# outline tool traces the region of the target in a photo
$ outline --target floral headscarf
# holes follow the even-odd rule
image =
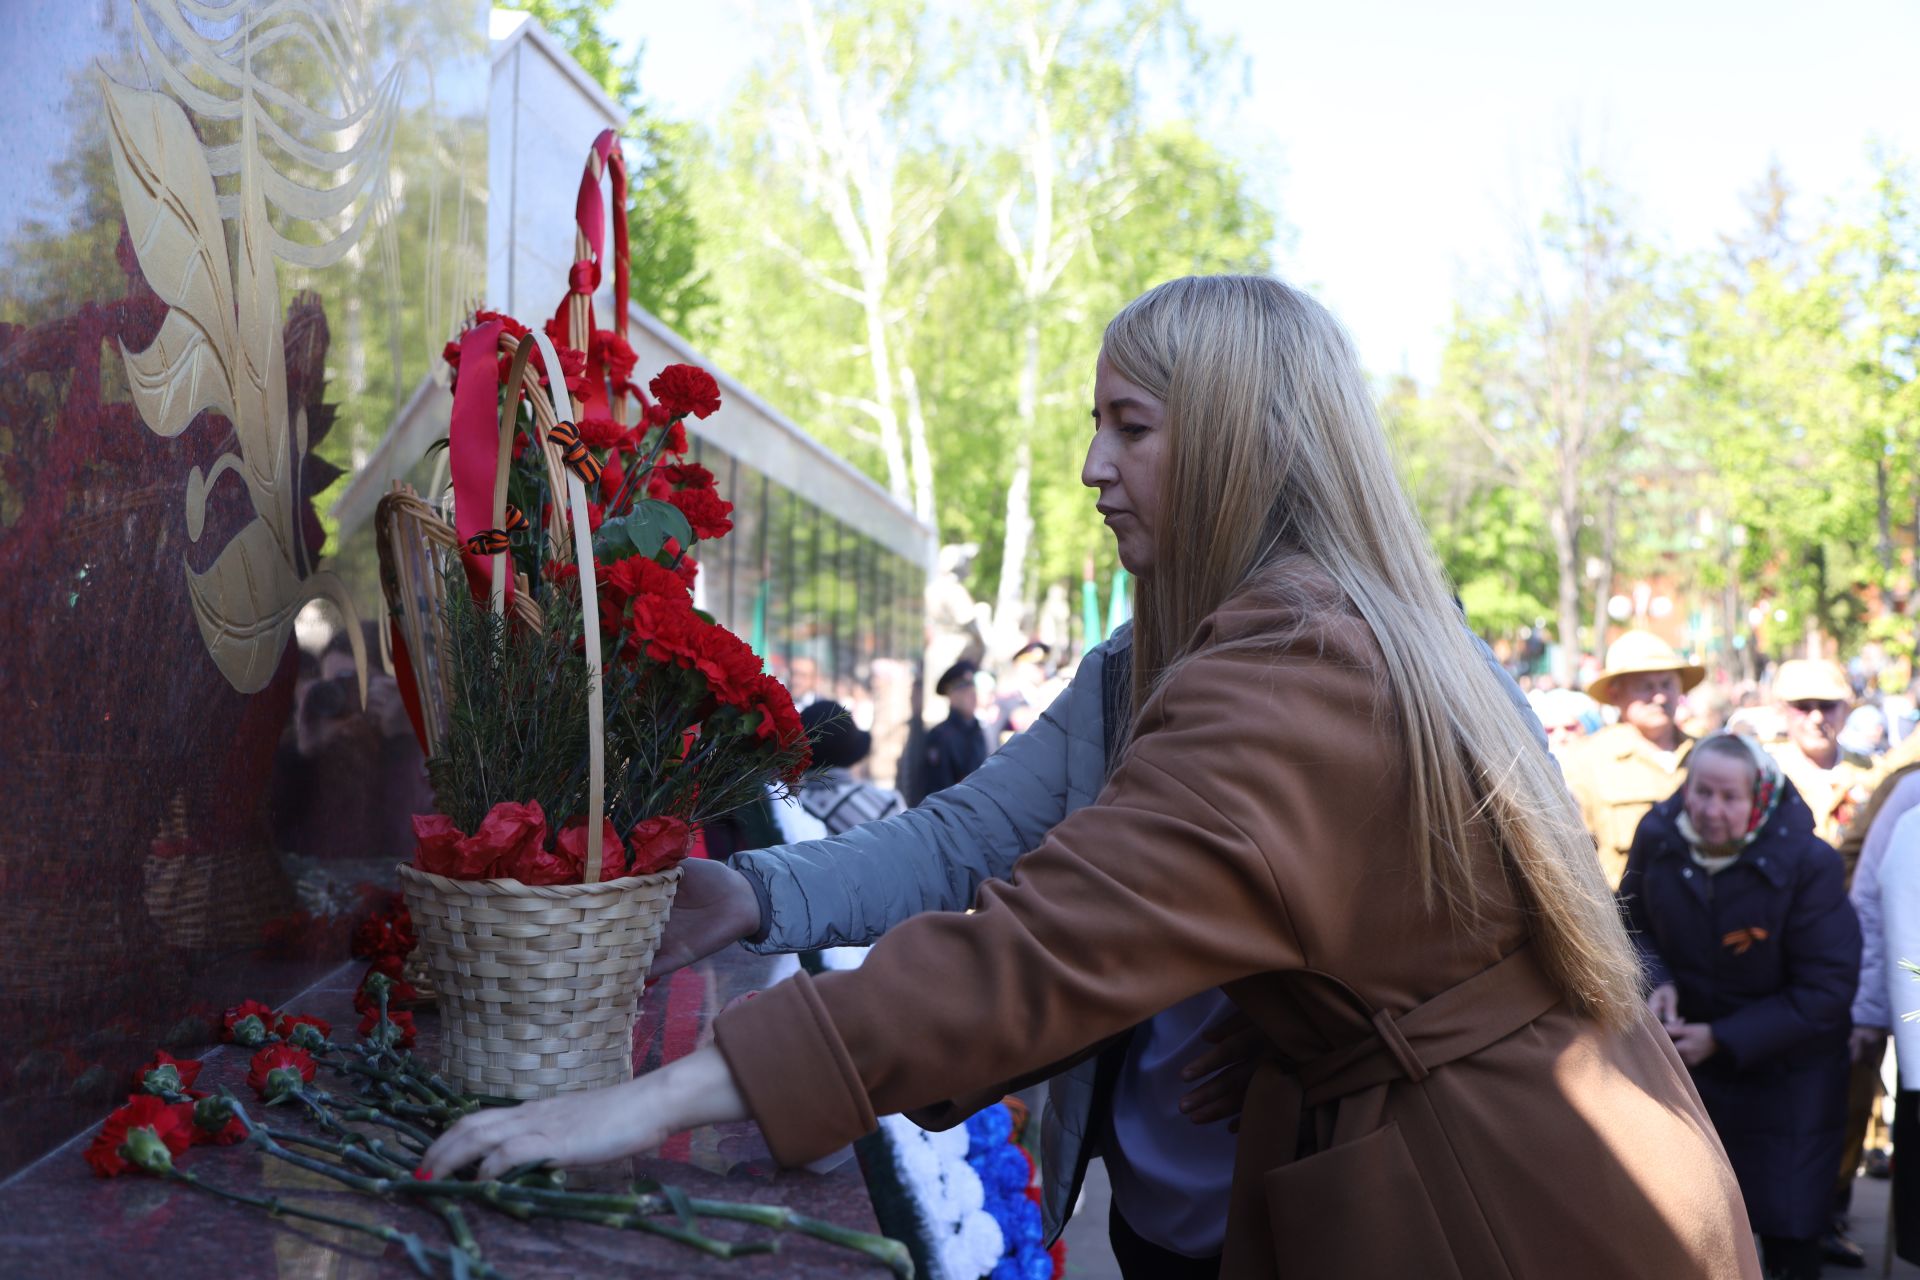
[[[1756,839],[1778,806],[1784,788],[1784,775],[1778,763],[1755,739],[1742,734],[1716,733],[1697,743],[1689,757],[1690,762],[1723,743],[1736,744],[1742,748],[1755,770],[1755,783],[1751,810],[1744,833],[1729,845],[1715,848],[1714,853],[1725,854],[1742,850]],[[1678,829],[1685,840],[1696,850],[1706,850],[1709,846],[1699,835],[1685,810],[1684,800],[1677,819]]]

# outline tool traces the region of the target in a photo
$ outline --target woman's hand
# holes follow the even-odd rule
[[[648,1151],[673,1133],[701,1125],[748,1118],[745,1105],[719,1050],[710,1045],[650,1075],[608,1088],[562,1095],[509,1108],[489,1109],[467,1116],[448,1129],[427,1151],[420,1168],[435,1177],[446,1177],[477,1163],[479,1180],[491,1180],[518,1166],[543,1161],[559,1167],[596,1164]]]
[[[1885,1028],[1862,1026],[1857,1025],[1852,1028],[1849,1039],[1850,1060],[1857,1064],[1879,1054],[1888,1032]]]
[[[1207,1033],[1205,1038],[1215,1046],[1186,1063],[1181,1072],[1183,1080],[1192,1081],[1211,1076],[1180,1099],[1179,1108],[1197,1126],[1233,1117],[1229,1131],[1238,1131],[1238,1119],[1264,1038],[1242,1013],[1235,1014]]]
[[[1675,984],[1668,982],[1655,987],[1649,994],[1647,1001],[1648,1007],[1655,1017],[1668,1029],[1680,1025],[1677,988]]]
[[[1667,1029],[1676,1050],[1683,1062],[1690,1067],[1698,1066],[1717,1052],[1718,1046],[1709,1025],[1702,1023],[1683,1023]]]
[[[656,953],[649,970],[649,978],[657,978],[704,958],[757,932],[762,924],[758,897],[744,876],[723,863],[707,859],[689,859],[681,863],[681,879]]]

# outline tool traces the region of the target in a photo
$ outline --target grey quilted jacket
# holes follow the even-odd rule
[[[1084,657],[1070,685],[1028,730],[1013,737],[965,780],[928,798],[920,807],[825,839],[736,854],[730,864],[749,878],[761,900],[764,929],[744,945],[757,952],[776,953],[873,942],[890,927],[922,911],[960,911],[969,907],[984,880],[1007,878],[1016,859],[1037,846],[1052,828],[1099,795],[1107,776],[1105,692],[1124,683],[1105,680],[1108,660],[1130,661],[1131,629],[1125,627]],[[1099,1056],[1091,1056],[1050,1079],[1042,1133],[1043,1212],[1050,1244],[1072,1211],[1093,1116]],[[1520,691],[1482,648],[1545,747],[1545,737]]]

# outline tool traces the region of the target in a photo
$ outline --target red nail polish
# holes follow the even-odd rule
[[[433,1180],[434,1176],[430,1170],[424,1166],[420,1166],[415,1169],[413,1173],[413,1179],[424,1182]]]

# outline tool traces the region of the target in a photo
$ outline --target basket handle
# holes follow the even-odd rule
[[[601,267],[609,257],[605,250],[607,206],[602,197],[602,180],[606,180],[612,199],[614,294],[613,332],[626,337],[630,265],[627,222],[628,188],[623,154],[616,131],[607,128],[598,135],[590,148],[577,194],[575,260],[569,275],[569,290],[555,318],[564,320],[569,343],[589,357],[589,387],[582,399],[581,413],[586,416],[603,402],[613,421],[625,426],[624,396],[609,396],[605,370],[594,361],[591,340],[593,325],[592,295],[601,277]]]
[[[602,654],[595,569],[585,487],[579,476],[567,470],[566,483],[574,535],[574,551],[578,567],[586,657],[590,675],[589,704],[590,791],[588,811],[587,852],[583,883],[598,884],[603,864],[603,828],[605,820],[605,749]],[[531,336],[541,351],[557,411],[560,402],[572,406],[560,360],[544,329],[533,329]],[[548,435],[545,445],[551,464],[554,447],[550,434],[553,424],[546,424]],[[516,366],[527,350],[524,341],[516,355]],[[503,496],[496,499],[496,515],[504,515],[498,506],[505,501]]]
[[[512,461],[512,443],[516,428],[518,405],[531,349],[524,341],[514,352],[500,405],[498,446],[490,508],[491,516],[490,529],[504,529],[506,522],[506,501]],[[513,576],[508,552],[503,550],[493,555],[490,604],[494,615],[505,618],[510,581]]]

